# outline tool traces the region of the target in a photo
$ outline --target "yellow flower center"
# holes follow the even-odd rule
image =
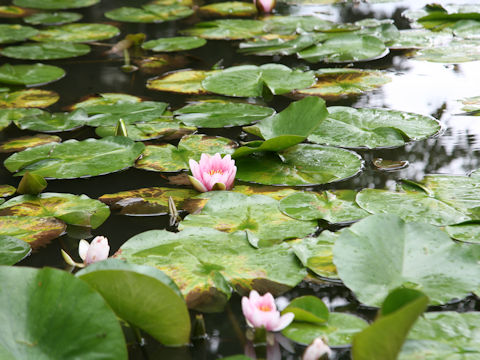
[[[262,311],[267,312],[271,311],[271,307],[267,305],[262,305],[258,308]]]
[[[219,174],[223,175],[223,171],[219,169],[213,169],[209,171],[208,174],[210,175]]]

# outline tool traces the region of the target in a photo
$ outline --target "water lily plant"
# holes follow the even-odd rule
[[[191,159],[189,161],[190,168],[193,176],[189,176],[190,181],[196,190],[203,192],[214,190],[230,190],[233,186],[235,176],[237,169],[235,165],[235,161],[231,159],[231,155],[227,155],[222,158],[219,152],[212,156],[211,155],[203,153],[198,164],[195,160]]]
[[[110,248],[107,237],[102,236],[97,236],[89,243],[85,240],[80,240],[78,249],[80,258],[83,260],[83,263],[76,263],[62,248],[61,252],[64,259],[69,265],[82,268],[89,264],[107,259],[109,254]]]
[[[281,316],[279,311],[278,311],[273,297],[269,292],[260,297],[259,292],[252,290],[249,295],[249,297],[242,297],[242,310],[248,325],[254,328],[263,328],[268,331],[280,331],[289,325],[293,320],[294,314],[290,312]]]
[[[254,0],[253,2],[257,9],[260,13],[271,13],[274,8],[276,4],[276,0]]]

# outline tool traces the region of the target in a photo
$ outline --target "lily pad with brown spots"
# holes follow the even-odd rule
[[[71,106],[69,110],[75,110],[80,108],[101,105],[112,105],[122,103],[137,103],[143,100],[139,97],[127,94],[119,93],[100,93],[102,94],[88,96],[81,101]]]
[[[0,197],[5,197],[13,195],[16,191],[16,189],[14,186],[8,185],[0,185]]]
[[[198,192],[193,190],[187,189],[156,187],[152,187],[120,192],[112,194],[106,194],[101,196],[99,200],[108,205],[113,210],[119,211],[120,214],[127,215],[163,215],[169,213],[168,201],[171,196],[178,210],[182,208],[185,200],[198,194]]]
[[[8,153],[12,152],[16,152],[24,150],[28,148],[54,142],[58,143],[61,142],[61,138],[57,136],[51,135],[39,134],[32,136],[28,136],[12,139],[5,141],[0,144],[0,152]]]
[[[257,11],[256,7],[253,3],[240,1],[226,1],[228,2],[215,3],[207,5],[201,6],[198,10],[201,16],[220,17],[248,17],[256,15]]]
[[[194,227],[175,233],[162,230],[152,230],[137,235],[128,240],[117,253],[117,257],[131,263],[157,267],[174,280],[185,297],[189,308],[205,312],[222,311],[233,290],[245,294],[254,289],[263,293],[268,291],[276,296],[297,285],[304,277],[306,273],[287,244],[281,244],[257,250],[249,244],[245,232],[226,233],[209,228],[200,228]]]
[[[97,41],[109,39],[119,34],[120,30],[116,27],[111,25],[95,23],[78,23],[74,24],[70,24],[48,28],[43,30],[40,30],[38,34],[32,37],[32,40],[43,42],[57,41],[58,42],[73,42],[71,43]]]
[[[29,10],[21,8],[22,7],[13,6],[9,5],[11,6],[6,5],[8,6],[0,6],[0,18],[20,18],[28,15],[30,12]]]
[[[147,82],[147,88],[153,90],[187,94],[207,94],[208,92],[202,85],[202,81],[208,76],[219,71],[186,70],[183,70],[170,73],[162,77],[151,79]]]
[[[0,109],[9,108],[44,108],[49,106],[55,103],[59,100],[59,96],[56,92],[48,90],[34,89],[27,89],[11,92],[6,92],[0,93]]]

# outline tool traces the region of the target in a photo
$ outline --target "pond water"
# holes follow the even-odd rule
[[[309,190],[379,188],[395,189],[397,179],[421,180],[426,174],[453,174],[464,175],[480,167],[480,123],[478,117],[462,115],[460,99],[480,95],[480,61],[452,64],[444,64],[411,59],[407,51],[392,51],[387,56],[378,60],[355,63],[355,68],[386,70],[393,80],[376,90],[358,96],[327,101],[327,106],[379,107],[433,116],[442,123],[442,131],[436,137],[392,149],[366,150],[357,151],[365,160],[365,168],[359,175],[347,180],[325,185],[308,187]],[[206,46],[174,55],[172,62],[152,75],[141,72],[125,73],[121,71],[123,57],[104,54],[110,47],[99,45],[93,46],[90,55],[72,59],[43,61],[63,68],[67,75],[60,80],[41,87],[60,93],[60,100],[49,108],[50,111],[61,111],[87,95],[110,92],[128,93],[149,100],[167,102],[173,110],[182,107],[193,96],[148,90],[145,85],[148,79],[168,71],[188,68],[207,70],[218,64],[223,68],[244,64],[282,63],[290,67],[308,67],[313,70],[325,67],[350,67],[350,64],[307,63],[293,56],[283,57],[265,57],[245,56],[236,52],[238,41],[209,40]],[[205,315],[208,338],[195,340],[189,348],[167,348],[147,336],[145,345],[141,348],[127,330],[130,359],[215,359],[244,352],[244,338],[245,324],[240,308],[240,295],[234,294],[228,304],[225,312]],[[79,239],[97,235],[108,236],[113,253],[132,236],[151,229],[170,229],[167,216],[124,216],[113,213],[105,223],[90,233],[84,229],[70,226],[66,234],[35,252],[18,264],[23,266],[67,268],[60,254],[62,248],[75,253]],[[399,29],[409,28],[409,22],[400,15],[409,8],[419,8],[429,2],[417,1],[401,1],[376,4],[300,5],[277,3],[276,13],[282,15],[316,15],[341,23],[350,23],[366,18],[393,19]],[[104,194],[155,186],[171,186],[163,173],[151,172],[131,168],[125,171],[91,178],[64,180],[49,180],[47,191],[87,195],[92,198],[97,198]],[[102,15],[106,12],[121,6],[132,6],[132,2],[125,0],[103,0],[100,4],[76,11],[83,13],[83,22],[104,22],[113,24],[121,29],[121,35],[105,42],[112,44],[131,33],[145,33],[148,39],[174,36],[200,19],[195,17],[161,24],[140,24],[111,22]],[[373,319],[376,309],[360,305],[350,291],[340,283],[323,282],[317,279],[303,282],[280,298],[280,303],[301,295],[313,294],[321,298],[331,310],[354,313],[366,319]],[[408,161],[409,166],[398,171],[380,172],[371,164],[374,158]],[[237,141],[246,139],[240,126],[226,129],[200,129],[199,133],[224,136]],[[477,298],[473,295],[463,300],[442,307],[459,311],[480,310]],[[72,139],[80,140],[96,136],[92,128],[83,127],[70,132],[57,133],[63,140]],[[36,133],[28,130],[20,130],[13,125],[0,132],[0,141]],[[279,112],[292,101],[288,97],[276,96],[266,104]],[[19,178],[15,177],[2,166],[0,170],[0,184],[18,185]],[[283,359],[297,359],[304,348],[296,344],[293,353],[282,348]],[[349,349],[336,349],[336,359],[349,359]],[[21,64],[26,62],[1,57],[1,63]],[[340,227],[322,223],[323,229],[335,230]],[[3,23],[21,23],[21,19],[3,19]],[[2,164],[9,154],[1,154]],[[8,5],[9,1],[0,1],[0,5]],[[147,2],[136,1],[135,7]],[[258,98],[251,102],[263,103]]]

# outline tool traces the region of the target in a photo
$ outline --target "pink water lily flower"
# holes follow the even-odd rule
[[[233,186],[236,170],[235,161],[231,159],[231,155],[227,155],[222,158],[218,152],[215,155],[211,156],[207,154],[202,154],[199,162],[198,163],[194,160],[190,159],[189,162],[190,168],[193,176],[189,176],[190,181],[197,191],[204,192],[214,190],[230,190]]]
[[[253,0],[253,2],[257,9],[260,13],[271,13],[276,4],[276,0]]]
[[[90,244],[85,240],[80,240],[79,247],[79,255],[80,257],[86,265],[99,261],[107,259],[109,254],[110,249],[107,238],[102,236],[97,236],[92,240]]]
[[[279,311],[278,311],[273,297],[270,293],[260,296],[257,291],[252,290],[248,298],[243,296],[242,301],[242,310],[247,322],[251,327],[258,328],[264,328],[268,331],[279,331],[285,328],[293,321],[294,315],[293,313],[287,313],[281,316]]]
[[[330,347],[325,343],[321,337],[317,337],[306,349],[302,357],[302,360],[317,360],[326,358],[328,359],[332,354]]]

